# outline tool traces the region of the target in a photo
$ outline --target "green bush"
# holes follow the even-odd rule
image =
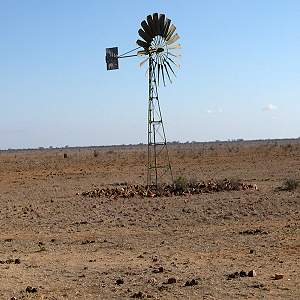
[[[175,190],[179,192],[183,192],[187,190],[188,188],[188,181],[185,177],[181,176],[178,177],[174,180],[174,184]]]

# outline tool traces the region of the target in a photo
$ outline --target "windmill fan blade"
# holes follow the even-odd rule
[[[161,70],[163,80],[164,86],[166,86],[165,83],[164,72],[162,67]]]
[[[164,65],[163,65],[166,71],[168,78],[171,84],[172,82],[172,81],[169,74],[166,64],[164,62]]]
[[[147,22],[149,27],[151,31],[153,36],[155,36],[155,28],[154,23],[152,17],[152,15],[148,15],[147,18]]]
[[[168,33],[171,22],[171,20],[167,18],[165,20],[164,30],[163,37],[166,38]]]
[[[145,20],[141,22],[141,25],[143,29],[145,32],[146,33],[153,38],[154,36],[154,35],[150,27]]]
[[[169,45],[172,44],[177,41],[180,37],[177,33],[176,34],[172,36],[169,40],[165,41],[167,42],[165,43]]]
[[[183,56],[180,54],[174,54],[169,51],[168,54],[169,55],[170,55],[179,59]]]
[[[160,30],[159,31],[159,35],[163,36],[165,25],[165,16],[164,14],[160,14],[159,17],[159,26]]]
[[[169,49],[181,49],[181,47],[182,49],[181,44],[178,44],[170,46],[166,47]]]
[[[171,58],[167,56],[167,59],[173,63],[176,67],[180,68],[180,65],[174,62]]]
[[[153,20],[155,31],[155,35],[158,35],[160,30],[158,18],[158,13],[154,13],[153,16]]]
[[[147,58],[140,63],[140,66],[141,68],[143,64],[149,60],[149,57]]]
[[[176,29],[176,27],[172,24],[169,29],[166,37],[166,40],[169,40],[175,31]]]
[[[139,46],[145,49],[148,49],[149,47],[148,43],[146,43],[146,42],[141,40],[137,40],[136,42],[138,46]]]
[[[146,42],[150,44],[152,40],[152,37],[147,34],[146,32],[141,29],[140,28],[138,32],[139,34]]]
[[[160,78],[160,65],[158,62],[158,72],[157,70],[158,78],[158,84],[159,86]]]
[[[168,61],[166,59],[166,63],[167,65],[170,69],[175,77],[176,77],[176,75],[173,69]]]

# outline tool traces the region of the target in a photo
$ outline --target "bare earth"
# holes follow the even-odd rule
[[[289,141],[196,144],[172,145],[170,153],[175,175],[200,180],[234,178],[257,185],[259,190],[204,193],[199,195],[162,198],[137,198],[125,199],[89,198],[81,196],[82,192],[98,187],[112,186],[117,183],[144,184],[145,176],[146,149],[142,146],[97,148],[98,157],[94,157],[94,149],[62,149],[0,152],[0,299],[125,299],[134,298],[173,299],[300,299],[299,259],[300,247],[299,226],[300,190],[287,191],[277,190],[288,177],[300,180],[300,139]],[[228,278],[231,273],[254,270],[257,276]],[[274,274],[283,274],[283,279],[274,280]],[[185,286],[186,282],[193,280],[194,286]]]

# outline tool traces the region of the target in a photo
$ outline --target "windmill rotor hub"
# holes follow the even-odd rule
[[[164,50],[165,52],[165,49],[161,47],[160,47],[158,48],[157,48],[156,52],[159,53],[163,52]]]
[[[175,34],[176,28],[167,17],[163,14],[155,13],[151,15],[148,15],[146,19],[141,22],[141,28],[137,31],[140,37],[137,41],[137,45],[143,48],[145,52],[149,57],[140,63],[141,66],[151,58],[154,62],[154,71],[156,75],[157,79],[159,85],[161,77],[164,85],[165,85],[165,78],[168,78],[171,83],[171,76],[174,75],[175,76],[174,66],[179,67],[179,65],[175,60],[180,56],[172,52],[175,50],[181,48],[180,44],[176,44],[176,43],[180,37],[176,32]]]

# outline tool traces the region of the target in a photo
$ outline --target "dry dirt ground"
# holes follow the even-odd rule
[[[163,198],[137,198],[125,199],[89,198],[81,196],[82,192],[98,187],[109,186],[124,182],[142,184],[145,178],[146,149],[142,146],[101,148],[93,149],[62,149],[0,152],[0,299],[128,299],[132,298],[167,299],[300,299],[299,257],[300,249],[299,226],[300,190],[286,191],[277,189],[287,177],[300,180],[300,140],[285,141],[172,145],[170,152],[175,175],[198,180],[234,178],[258,185],[258,190],[208,193],[198,195]],[[234,275],[230,278],[231,273],[254,270],[257,275],[253,277]],[[274,280],[274,274],[283,274],[283,279]],[[187,281],[192,281],[192,286],[185,286]]]

